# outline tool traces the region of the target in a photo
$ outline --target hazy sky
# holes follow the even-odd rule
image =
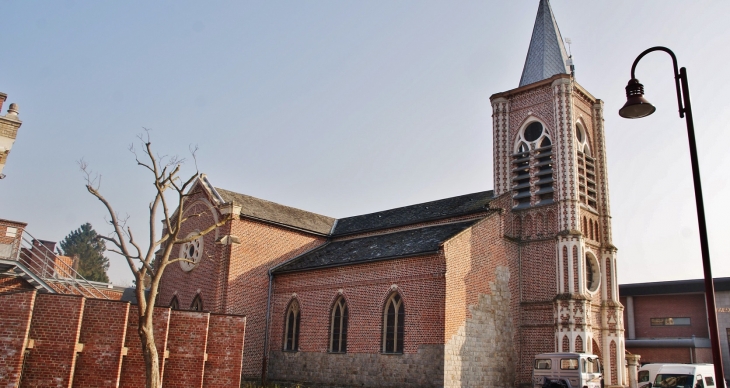
[[[190,144],[199,145],[198,164],[216,186],[334,217],[344,217],[473,192],[492,189],[492,135],[490,95],[518,86],[537,9],[538,1],[417,1],[394,1],[126,2],[70,1],[0,2],[3,18],[0,45],[0,90],[19,106],[23,122],[0,183],[0,217],[29,223],[28,230],[38,238],[58,241],[86,221],[102,232],[108,232],[101,204],[86,192],[76,161],[82,157],[103,175],[102,190],[122,214],[127,212],[138,235],[144,233],[146,207],[152,193],[149,177],[135,163],[127,148],[144,126],[152,129],[153,146],[162,154],[186,154]],[[630,121],[618,117],[632,61],[642,50],[658,44],[672,48],[689,72],[715,276],[730,276],[730,162],[728,124],[730,120],[730,56],[729,1],[576,1],[555,0],[551,3],[564,38],[571,38],[577,81],[604,102],[614,243],[619,248],[619,279],[621,283],[700,278],[702,271],[685,124],[678,116],[669,57],[658,52],[643,59],[636,73],[658,111],[647,119]],[[112,255],[111,280],[121,284],[131,284],[131,275],[121,259]]]

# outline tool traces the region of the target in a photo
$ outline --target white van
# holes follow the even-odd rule
[[[603,377],[601,370],[599,359],[596,355],[583,353],[543,353],[535,356],[533,371],[533,388],[600,388]]]
[[[648,388],[652,387],[661,388],[706,388],[715,387],[715,383],[714,368],[713,364],[654,364],[660,365],[653,379],[654,380],[644,386]],[[640,370],[644,370],[643,366]]]
[[[653,364],[646,364],[640,367],[638,371],[638,388],[647,388],[653,383],[660,368],[667,365],[685,365],[683,364],[673,364],[669,363],[665,364],[661,363],[655,363]]]

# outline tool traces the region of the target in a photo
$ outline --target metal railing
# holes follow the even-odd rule
[[[22,263],[27,269],[47,283],[59,293],[81,295],[92,298],[109,299],[107,295],[77,272],[73,266],[73,261],[67,263],[66,256],[59,256],[41,241],[24,230],[14,245],[11,259]]]

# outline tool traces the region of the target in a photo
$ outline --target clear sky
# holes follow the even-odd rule
[[[28,230],[38,238],[58,241],[86,221],[102,232],[108,232],[101,204],[86,192],[76,161],[82,158],[103,175],[102,190],[142,235],[152,189],[149,180],[127,149],[144,127],[151,128],[153,144],[160,153],[185,155],[190,145],[199,145],[198,166],[216,186],[334,217],[344,217],[493,188],[490,95],[518,86],[537,9],[538,1],[417,1],[411,1],[109,2],[89,1],[1,2],[0,90],[19,106],[23,122],[0,183],[0,217],[29,223]],[[730,276],[730,160],[728,131],[730,91],[730,31],[727,27],[730,2],[665,0],[629,1],[552,1],[552,7],[564,38],[571,38],[577,81],[604,102],[614,243],[619,249],[619,279],[621,283],[700,278],[702,271],[685,124],[678,116],[669,57],[657,52],[643,59],[636,73],[658,111],[648,119],[628,121],[618,117],[632,61],[642,50],[658,44],[672,48],[689,74],[704,187],[714,276]],[[131,275],[121,259],[111,255],[110,279],[119,284],[131,284]]]

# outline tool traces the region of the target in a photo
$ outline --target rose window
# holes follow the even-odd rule
[[[200,261],[202,257],[203,247],[203,237],[201,236],[194,240],[183,244],[180,249],[180,258],[186,259],[180,261],[180,265],[183,270],[187,272],[192,270]],[[193,232],[188,235],[188,238],[194,236],[200,232]]]

